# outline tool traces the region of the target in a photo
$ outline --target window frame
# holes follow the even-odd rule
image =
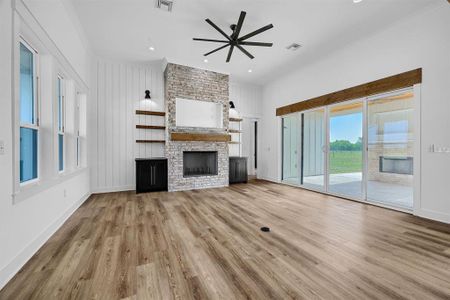
[[[78,170],[81,166],[81,148],[80,150],[81,143],[80,138],[81,140],[80,131],[80,116],[81,118],[80,109],[80,92],[76,91],[75,104],[75,117],[74,121],[75,127],[75,137],[76,141],[75,144],[76,150],[75,148],[76,154],[76,167]]]
[[[64,173],[66,169],[66,154],[65,139],[66,141],[65,134],[66,119],[65,86],[65,80],[63,76],[58,72],[56,81],[57,83],[57,119],[56,117],[57,125],[57,130],[58,160],[57,169],[59,174]],[[63,159],[62,169],[60,169],[60,161],[61,157],[59,155],[59,137],[62,136],[62,148],[63,146],[62,161]]]
[[[39,53],[23,36],[19,36],[18,43],[19,50],[18,63],[18,82],[19,86],[17,102],[19,114],[18,115],[18,139],[19,137],[18,148],[19,151],[18,156],[19,157],[18,164],[18,177],[19,187],[31,185],[40,181],[40,126],[40,97],[39,90],[40,86],[39,75]],[[20,82],[20,47],[21,45],[25,46],[33,55],[33,103],[34,101],[33,110],[33,119],[34,123],[22,123],[21,116]],[[20,179],[21,174],[20,171],[20,150],[21,146],[20,137],[20,128],[25,128],[35,130],[37,131],[37,147],[36,151],[37,163],[37,177],[23,182]]]

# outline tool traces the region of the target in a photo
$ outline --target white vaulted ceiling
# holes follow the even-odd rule
[[[418,11],[443,0],[364,0],[360,3],[354,4],[352,0],[185,0],[175,0],[172,13],[155,8],[155,0],[71,0],[80,21],[94,50],[99,56],[129,61],[143,62],[167,58],[167,61],[228,73],[234,77],[248,82],[263,83],[289,69],[298,68],[308,62],[386,27]],[[237,22],[241,10],[247,11],[247,15],[241,34],[245,34],[270,23],[274,25],[273,29],[252,38],[251,41],[274,42],[273,48],[253,47],[246,47],[255,57],[252,61],[235,48],[230,64],[225,62],[227,50],[222,50],[209,56],[206,64],[202,55],[222,45],[220,44],[193,41],[192,37],[221,38],[220,34],[203,20],[209,18],[226,32],[230,34],[229,25]],[[298,51],[289,51],[284,48],[294,42],[304,45]],[[155,47],[155,51],[148,51],[149,46]],[[252,69],[253,73],[248,73],[248,69]]]

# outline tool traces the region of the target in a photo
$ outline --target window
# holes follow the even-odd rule
[[[78,92],[77,94],[77,98],[75,114],[76,132],[76,166],[79,167],[80,167],[81,163],[81,159],[80,142],[80,122],[81,124],[80,116],[81,118],[80,111],[80,104],[81,100]]]
[[[20,184],[38,178],[38,145],[39,129],[37,89],[36,63],[37,53],[25,42],[21,40],[19,52],[20,63],[19,80],[19,103],[20,125],[20,163],[19,168]]]
[[[57,89],[58,111],[58,160],[59,158],[58,168],[60,172],[64,172],[64,142],[65,120],[65,105],[63,81],[62,77],[58,76],[57,83]]]

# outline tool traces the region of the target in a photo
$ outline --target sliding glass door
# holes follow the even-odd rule
[[[302,168],[301,177],[301,184],[312,189],[324,190],[325,184],[325,174],[326,166],[325,147],[326,137],[325,108],[313,110],[302,113],[301,122],[301,132],[302,136],[301,141],[301,164]]]
[[[412,90],[391,94],[380,97],[374,97],[368,100],[368,108],[367,112],[368,126],[368,147],[367,200],[402,208],[412,209],[413,205],[413,171],[414,149],[413,102],[414,96]]]
[[[359,100],[331,106],[329,108],[329,133],[328,160],[329,164],[328,181],[328,192],[359,199],[363,199],[363,108],[363,101]]]
[[[298,154],[299,140],[300,135],[299,133],[300,129],[298,119],[298,113],[293,115],[287,116],[282,119],[282,175],[282,180],[287,183],[294,184],[299,184],[299,175],[298,162],[299,158]]]
[[[283,181],[292,184],[296,184],[307,188],[362,201],[366,201],[406,209],[412,209],[413,205],[414,117],[414,109],[413,104],[414,97],[413,88],[362,99],[344,102],[283,117]]]

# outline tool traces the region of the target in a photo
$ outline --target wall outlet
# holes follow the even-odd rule
[[[5,148],[4,141],[0,141],[0,155],[4,155],[5,153]]]

